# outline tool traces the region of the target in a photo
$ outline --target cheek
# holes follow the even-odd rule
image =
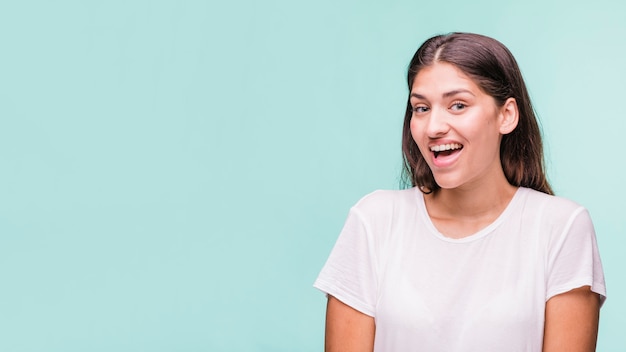
[[[410,129],[413,140],[417,143],[419,139],[419,132],[420,128],[418,123],[417,123],[415,119],[411,119],[410,122]]]
[[[424,158],[428,158],[424,155],[424,149],[421,144],[424,140],[424,135],[420,132],[424,130],[424,127],[420,124],[418,120],[412,119],[410,122],[410,129],[413,140],[418,148],[420,152],[424,157]]]

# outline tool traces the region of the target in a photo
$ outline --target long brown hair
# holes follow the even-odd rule
[[[502,106],[508,98],[515,98],[519,112],[519,121],[517,127],[510,133],[502,136],[500,148],[500,157],[505,176],[511,185],[531,188],[549,194],[553,194],[545,174],[542,142],[540,129],[522,75],[515,59],[508,49],[496,40],[482,35],[467,33],[451,33],[430,38],[422,44],[413,57],[410,63],[407,76],[409,95],[415,78],[421,69],[438,62],[445,62],[455,66],[467,75],[485,92],[494,98],[498,105]],[[441,189],[436,182],[430,169],[412,137],[410,129],[412,110],[409,100],[407,101],[402,137],[402,148],[404,159],[404,179],[413,186],[418,186],[425,194]]]

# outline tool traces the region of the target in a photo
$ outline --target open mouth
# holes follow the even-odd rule
[[[448,156],[463,148],[464,147],[460,144],[456,143],[452,143],[448,144],[445,144],[433,146],[430,147],[430,151],[434,153],[434,157],[437,158],[441,155],[442,156]]]

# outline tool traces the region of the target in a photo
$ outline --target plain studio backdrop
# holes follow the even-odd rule
[[[625,7],[621,1],[574,2],[570,1],[289,1],[2,1],[0,12],[0,351],[322,351],[325,297],[311,286],[335,241],[350,206],[374,189],[398,189],[401,166],[400,134],[407,93],[405,70],[414,51],[428,36],[455,31],[471,31],[495,37],[509,47],[518,60],[535,104],[545,137],[548,174],[557,194],[584,204],[592,213],[606,274],[609,297],[601,313],[599,351],[626,351],[625,217],[623,134],[626,130]]]

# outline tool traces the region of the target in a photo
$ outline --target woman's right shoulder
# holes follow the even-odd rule
[[[416,188],[408,188],[410,189],[396,190],[377,190],[366,195],[359,200],[352,208],[352,210],[367,215],[383,214],[388,212],[392,212],[408,208],[413,209],[417,206],[419,198],[422,196],[420,191]]]

